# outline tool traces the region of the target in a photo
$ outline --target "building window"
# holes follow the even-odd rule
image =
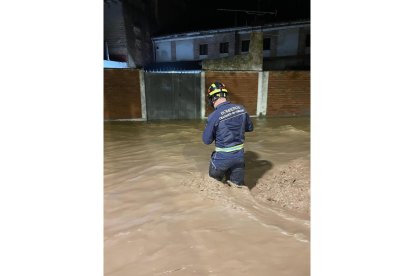
[[[249,44],[250,40],[244,40],[242,41],[241,50],[243,52],[248,52],[249,50]]]
[[[270,50],[270,40],[271,42],[270,38],[264,38],[263,41],[263,50]]]
[[[200,55],[208,55],[208,44],[200,44],[199,49],[200,51]]]
[[[228,53],[229,51],[229,42],[224,42],[226,43],[220,43],[220,53]]]
[[[310,36],[309,33],[306,37],[306,47],[310,47]]]

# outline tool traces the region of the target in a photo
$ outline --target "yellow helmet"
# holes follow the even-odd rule
[[[224,98],[228,92],[223,83],[216,81],[212,84],[211,84],[208,90],[208,97],[213,97],[215,94],[220,93],[225,93],[225,94]]]
[[[226,98],[227,96],[228,91],[223,83],[216,81],[212,84],[211,84],[209,88],[207,93],[208,93],[209,102],[212,107],[214,107],[214,103],[218,98],[222,97]]]

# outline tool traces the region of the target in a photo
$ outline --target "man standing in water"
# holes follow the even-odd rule
[[[228,92],[223,83],[216,81],[209,87],[208,92],[209,103],[216,110],[209,115],[205,129],[202,137],[204,144],[210,144],[215,140],[216,149],[211,156],[209,171],[209,175],[217,180],[222,181],[224,177],[232,183],[240,187],[244,184],[244,170],[245,166],[244,157],[244,149],[245,131],[249,132],[253,131],[253,124],[248,114],[243,106],[231,103],[226,99]]]

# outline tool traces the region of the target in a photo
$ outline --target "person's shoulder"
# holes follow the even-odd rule
[[[240,107],[244,108],[245,107],[241,104],[236,103],[228,102],[231,107],[237,106]]]
[[[246,111],[246,109],[244,105],[240,104],[233,104],[234,107],[238,107],[236,108],[242,110]]]
[[[217,110],[215,110],[208,116],[207,120],[210,121],[211,121],[217,118],[218,117],[217,114],[218,116]]]

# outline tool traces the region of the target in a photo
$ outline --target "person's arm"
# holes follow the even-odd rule
[[[212,119],[214,118],[208,118],[202,137],[203,142],[206,144],[211,144],[215,139],[215,120]]]
[[[245,132],[252,132],[254,128],[253,125],[252,121],[251,121],[250,117],[246,112],[245,123]]]

